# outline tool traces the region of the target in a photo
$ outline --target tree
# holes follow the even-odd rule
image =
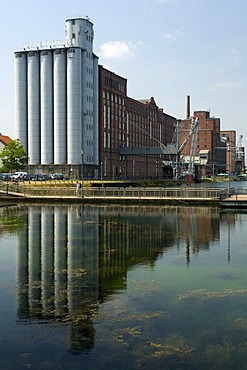
[[[24,148],[21,144],[19,139],[15,139],[17,140],[12,140],[8,142],[6,146],[4,147],[0,153],[0,158],[2,161],[2,165],[1,169],[3,172],[7,172],[7,173],[13,170],[19,171],[17,170],[22,169],[24,169],[23,168],[27,162],[27,156]]]

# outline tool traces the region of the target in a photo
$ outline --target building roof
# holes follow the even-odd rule
[[[138,99],[138,101],[144,104],[150,104],[151,103],[156,104],[154,97],[150,97],[152,98],[142,99]]]
[[[1,135],[0,133],[0,142],[4,144],[5,145],[9,144],[7,143],[10,142],[12,139],[11,138],[5,135]]]

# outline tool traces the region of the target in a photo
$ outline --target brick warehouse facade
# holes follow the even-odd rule
[[[127,79],[117,75],[99,65],[99,150],[102,179],[124,179],[157,178],[172,177],[172,168],[168,165],[170,158],[165,155],[120,155],[120,147],[158,147],[161,143],[165,145],[171,143],[173,139],[175,126],[176,122],[176,118],[166,114],[157,106],[153,97],[145,100],[135,100],[127,96]]]

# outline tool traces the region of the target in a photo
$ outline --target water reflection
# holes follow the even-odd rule
[[[1,311],[2,343],[1,368],[21,368],[20,361],[24,367],[44,368],[45,364],[49,367],[77,369],[112,369],[121,368],[161,368],[178,369],[239,368],[234,361],[228,360],[227,353],[246,360],[246,312],[247,306],[246,279],[246,232],[247,210],[238,212],[202,207],[88,206],[42,206],[20,206],[0,208],[0,240],[1,254],[0,275],[1,279],[0,294],[2,298]],[[16,311],[12,305],[16,298]],[[37,363],[42,358],[44,362]]]
[[[68,348],[75,353],[93,348],[95,331],[92,319],[97,315],[98,305],[103,302],[111,295],[126,288],[127,282],[127,272],[135,266],[143,264],[152,268],[159,257],[166,254],[172,248],[180,249],[186,246],[184,259],[189,267],[191,254],[196,255],[203,250],[208,250],[213,241],[219,240],[220,222],[224,222],[229,226],[229,214],[219,214],[219,209],[209,208],[174,208],[107,206],[100,207],[78,206],[32,206],[19,209],[23,223],[27,225],[19,230],[16,251],[16,258],[17,312],[20,322],[27,323],[36,319],[46,322],[50,320],[58,322],[69,327],[68,338]],[[234,216],[230,221],[234,223]]]

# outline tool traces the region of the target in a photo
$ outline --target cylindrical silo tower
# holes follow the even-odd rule
[[[53,55],[52,51],[45,50],[40,52],[40,95],[41,133],[41,164],[53,164],[53,155],[54,151],[53,144],[54,137],[53,130]]]
[[[53,63],[54,85],[54,164],[65,164],[67,160],[67,128],[66,124],[67,118],[67,108],[66,110],[67,101],[66,94],[67,96],[66,85],[66,54],[65,49],[58,49],[53,51]]]
[[[15,55],[15,124],[16,136],[20,141],[24,148],[27,154],[28,147],[27,132],[27,103],[26,105],[27,97],[27,63],[26,52],[16,52]]]
[[[81,110],[82,114],[81,119],[81,162],[87,165],[93,165],[95,161],[94,154],[94,124],[93,117],[97,115],[97,113],[94,109],[94,91],[95,87],[94,82],[93,41],[94,37],[93,24],[88,17],[76,17],[66,19],[66,46],[77,47],[81,49]]]
[[[99,140],[98,119],[98,68],[98,58],[95,56],[93,60],[93,84],[94,88],[93,93],[93,112],[94,110],[93,119],[93,151],[94,165],[99,165],[99,148],[98,144]]]
[[[81,91],[82,87],[81,80],[81,48],[69,48],[67,51],[67,154],[68,152],[67,160],[69,164],[81,164],[81,152],[82,148],[81,139],[82,111],[81,113]]]
[[[87,163],[89,163],[90,156],[93,154],[91,153],[90,152],[91,147],[86,144],[91,140],[90,136],[93,130],[89,130],[90,124],[91,124],[90,119],[89,113],[91,109],[89,100],[90,100],[90,92],[91,94],[90,87],[89,88],[91,78],[90,69],[87,59],[88,52],[84,50],[82,50],[82,66],[81,70],[82,80],[82,94],[81,98],[82,106],[82,110],[83,114],[82,119],[82,133],[81,131],[82,137],[82,152],[83,150],[82,162],[85,163],[85,159],[87,158]]]
[[[40,164],[40,89],[39,58],[39,51],[33,51],[27,53],[27,80],[28,98],[27,102],[28,106],[28,155],[30,164]]]

